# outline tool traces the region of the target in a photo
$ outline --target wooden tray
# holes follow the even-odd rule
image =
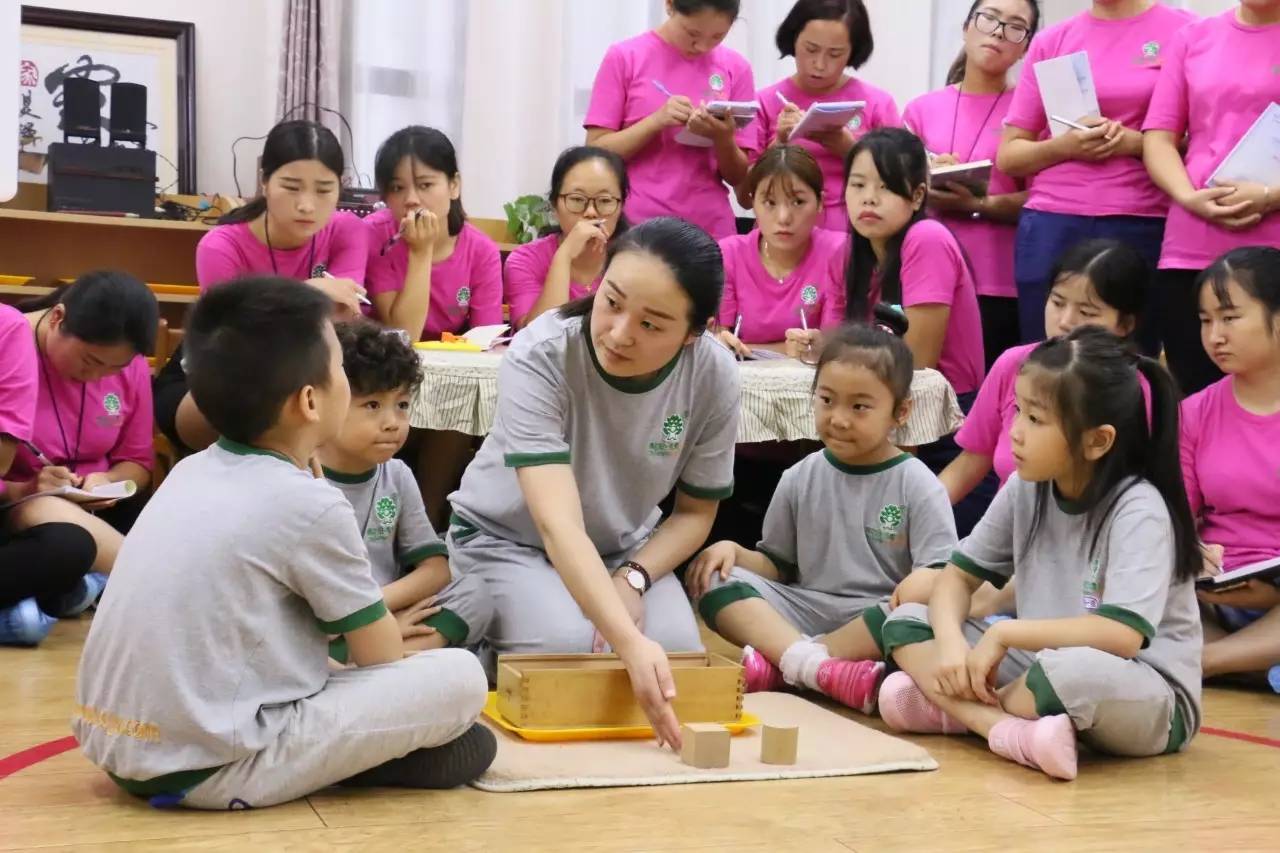
[[[634,698],[628,676],[618,656],[610,655],[506,655],[498,657],[497,704],[501,716],[515,727],[526,730],[648,726],[647,720]],[[745,682],[741,664],[720,655],[708,653],[678,653],[668,655],[678,695],[672,705],[681,722],[731,723],[741,720]]]
[[[525,740],[536,742],[556,742],[643,739],[653,737],[653,730],[647,723],[643,725],[611,727],[545,728],[524,728],[517,726],[504,718],[498,708],[498,693],[490,691],[483,714],[501,728]],[[744,711],[738,720],[721,722],[735,736],[761,723],[760,717]]]

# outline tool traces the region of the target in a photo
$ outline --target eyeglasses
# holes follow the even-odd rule
[[[621,199],[610,195],[603,195],[590,197],[579,193],[560,194],[557,198],[564,203],[566,209],[573,214],[580,214],[585,213],[589,205],[594,205],[595,211],[602,216],[608,216],[617,211],[621,203]]]
[[[1019,23],[1002,21],[997,17],[981,10],[974,13],[973,20],[975,26],[979,32],[988,35],[1000,34],[1001,38],[1012,44],[1021,44],[1026,41],[1030,34],[1029,27]]]

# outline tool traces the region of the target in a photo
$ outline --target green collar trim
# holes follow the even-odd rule
[[[1082,501],[1076,500],[1069,500],[1061,496],[1057,488],[1056,484],[1051,483],[1050,487],[1054,501],[1059,509],[1066,514],[1075,516],[1082,515],[1088,512],[1090,507]]]
[[[824,449],[823,454],[827,461],[838,470],[846,474],[855,475],[865,475],[876,474],[888,470],[901,464],[912,458],[910,454],[904,452],[886,461],[873,465],[850,465],[841,461],[828,449]]]
[[[377,466],[365,472],[354,474],[347,473],[334,470],[327,467],[322,468],[324,476],[328,479],[334,482],[344,484],[361,484],[370,481],[377,474],[378,467]]]
[[[243,444],[220,436],[216,443],[220,448],[235,455],[246,456],[256,455],[273,457],[287,463],[296,468],[294,461],[287,456],[278,452]]]
[[[685,348],[683,345],[674,357],[651,378],[625,378],[613,376],[605,371],[599,361],[589,331],[589,317],[584,317],[582,325],[583,333],[592,364],[605,382],[614,389],[629,394],[642,394],[653,390],[660,386],[676,367]]]

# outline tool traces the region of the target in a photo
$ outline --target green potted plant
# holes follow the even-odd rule
[[[544,196],[530,194],[522,196],[503,205],[507,218],[508,233],[517,244],[526,244],[536,239],[543,228],[557,224],[554,211]]]

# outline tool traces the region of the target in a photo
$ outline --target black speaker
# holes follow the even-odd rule
[[[112,145],[121,142],[133,142],[144,148],[146,141],[147,90],[144,85],[133,83],[116,83],[111,87],[110,104],[110,120],[109,127]]]
[[[119,147],[105,147],[68,143],[51,143],[49,147],[48,210],[53,211],[79,211],[122,214],[128,213],[143,217],[154,217],[156,185],[156,155],[154,151]]]
[[[65,78],[63,82],[62,123],[65,141],[75,137],[101,143],[101,100],[100,86],[97,81],[81,78]]]

